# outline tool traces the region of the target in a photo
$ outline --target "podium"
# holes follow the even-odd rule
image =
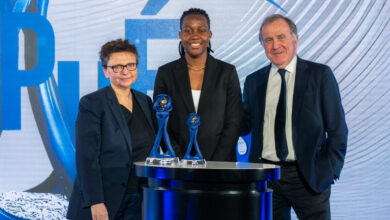
[[[135,172],[136,176],[148,178],[148,185],[143,187],[144,220],[182,220],[187,219],[196,220],[215,219],[234,220],[238,219],[255,220],[272,220],[272,191],[267,189],[267,181],[275,180],[279,179],[279,166],[270,164],[229,162],[218,162],[208,161],[205,166],[193,167],[186,167],[182,165],[172,166],[166,166],[146,165],[142,162],[135,162]]]

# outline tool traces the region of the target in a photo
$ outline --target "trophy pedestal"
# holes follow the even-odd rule
[[[182,164],[175,166],[163,166],[147,165],[143,162],[135,162],[135,172],[136,176],[148,178],[148,185],[143,187],[143,200],[144,214],[143,219],[152,220],[178,220],[191,218],[195,220],[214,219],[234,220],[238,219],[253,220],[272,220],[272,190],[267,190],[267,181],[275,180],[279,179],[279,166],[268,164],[224,162],[207,161],[207,164],[196,166],[185,166]]]
[[[148,157],[145,161],[145,165],[149,165],[166,166],[174,166],[179,165],[180,161],[178,157],[170,158],[161,158]]]
[[[184,167],[205,167],[207,163],[206,164],[206,160],[203,159],[199,160],[182,159],[180,162],[180,165]]]

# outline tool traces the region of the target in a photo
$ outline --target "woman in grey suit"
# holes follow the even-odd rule
[[[132,162],[145,160],[153,145],[155,134],[152,118],[152,103],[150,98],[141,92],[131,89],[131,85],[136,81],[138,74],[137,70],[138,56],[136,48],[126,40],[119,39],[104,44],[100,52],[100,56],[105,76],[110,79],[110,85],[97,91],[82,97],[79,104],[79,111],[76,123],[76,159],[77,175],[69,205],[67,218],[84,220],[89,219],[141,219],[141,194],[139,190],[139,183],[132,170]]]
[[[198,131],[197,138],[201,152],[206,160],[225,161],[235,161],[235,147],[240,133],[242,114],[243,114],[242,105],[241,91],[237,74],[235,67],[232,65],[212,57],[209,53],[211,50],[210,45],[210,41],[212,34],[210,30],[210,21],[206,12],[201,9],[192,8],[184,12],[180,20],[180,30],[179,34],[180,38],[179,51],[182,58],[159,67],[155,81],[154,92],[154,97],[160,94],[168,94],[172,99],[173,108],[168,123],[168,130],[175,153],[182,158],[186,150],[190,135],[186,123],[188,115],[195,112],[200,115],[200,126]]]

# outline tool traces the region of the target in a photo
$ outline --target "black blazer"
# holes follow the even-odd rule
[[[236,161],[235,148],[240,133],[242,122],[241,118],[243,113],[242,104],[241,91],[235,66],[216,59],[208,55],[198,108],[198,113],[200,117],[200,126],[198,131],[197,138],[201,152],[206,160],[223,161]],[[154,92],[154,97],[162,93],[170,96],[172,100],[173,110],[171,111],[168,123],[168,130],[172,144],[176,154],[182,158],[186,151],[189,140],[189,133],[186,121],[189,114],[195,112],[195,108],[193,102],[187,64],[184,57],[159,67],[155,81]]]
[[[92,219],[90,206],[99,203],[105,203],[110,219],[113,219],[119,207],[125,191],[132,164],[132,147],[130,135],[128,127],[119,103],[111,86],[108,86],[104,88],[82,97],[79,103],[79,111],[76,123],[76,162],[77,174],[70,200],[68,209],[67,218],[74,219]],[[154,131],[152,116],[152,103],[150,98],[142,93],[132,89],[133,97],[137,100],[146,117],[148,123]]]
[[[294,148],[299,169],[303,175],[304,179],[315,192],[320,192],[329,187],[333,181],[339,177],[344,161],[347,144],[347,136],[348,132],[340,96],[338,85],[332,71],[328,66],[308,61],[303,60],[298,57],[294,92],[293,99],[292,122],[292,131]],[[249,158],[249,162],[259,162],[263,146],[263,126],[265,106],[265,101],[268,78],[271,64],[247,76],[244,88],[244,112],[245,118],[244,135],[252,131],[251,144],[251,148]]]

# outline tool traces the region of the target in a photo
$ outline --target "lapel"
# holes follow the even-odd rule
[[[189,78],[187,64],[184,57],[183,57],[179,59],[177,64],[174,70],[174,76],[176,80],[175,86],[178,88],[177,91],[182,97],[184,99],[182,100],[188,111],[189,112],[195,112],[195,108],[193,102],[191,90],[191,87]]]
[[[293,128],[298,122],[299,124],[297,115],[298,117],[301,108],[305,90],[306,90],[309,75],[307,72],[307,66],[306,62],[298,57],[297,60],[296,75],[295,82],[293,99],[292,120]]]
[[[254,100],[252,104],[253,105],[252,110],[255,115],[254,118],[259,119],[252,121],[256,123],[253,127],[257,127],[257,131],[254,135],[252,132],[252,138],[255,137],[258,141],[258,147],[250,147],[250,161],[255,162],[259,162],[259,158],[262,154],[263,144],[263,126],[265,109],[266,95],[268,81],[271,64],[253,73],[256,75],[251,80],[248,85],[254,85],[250,91],[248,91],[248,97],[245,97],[245,99]],[[256,145],[251,145],[254,146]]]
[[[207,58],[206,62],[206,66],[203,80],[201,92],[199,100],[198,110],[198,114],[199,113],[205,108],[206,98],[211,96],[209,94],[213,91],[215,91],[215,87],[217,78],[221,77],[219,73],[220,71],[220,67],[219,69],[216,60],[210,55],[208,55]]]
[[[152,115],[149,104],[141,97],[142,95],[137,91],[132,89],[132,93],[135,100],[136,98],[136,100],[140,106],[141,109],[146,118],[149,125],[152,129],[155,132],[153,124],[152,119],[150,116]]]
[[[125,138],[127,143],[131,150],[131,142],[129,130],[122,112],[122,110],[114,92],[111,86],[107,86],[105,91],[108,104],[112,112],[112,114],[114,118],[118,124],[121,130],[121,131]]]
[[[271,64],[269,65],[261,71],[259,73],[257,79],[255,79],[256,90],[255,94],[259,97],[255,98],[255,100],[258,100],[259,109],[260,121],[263,122],[264,121],[264,117],[266,101],[266,96],[268,84],[269,75],[271,66]],[[261,124],[261,131],[262,129],[262,123]]]

